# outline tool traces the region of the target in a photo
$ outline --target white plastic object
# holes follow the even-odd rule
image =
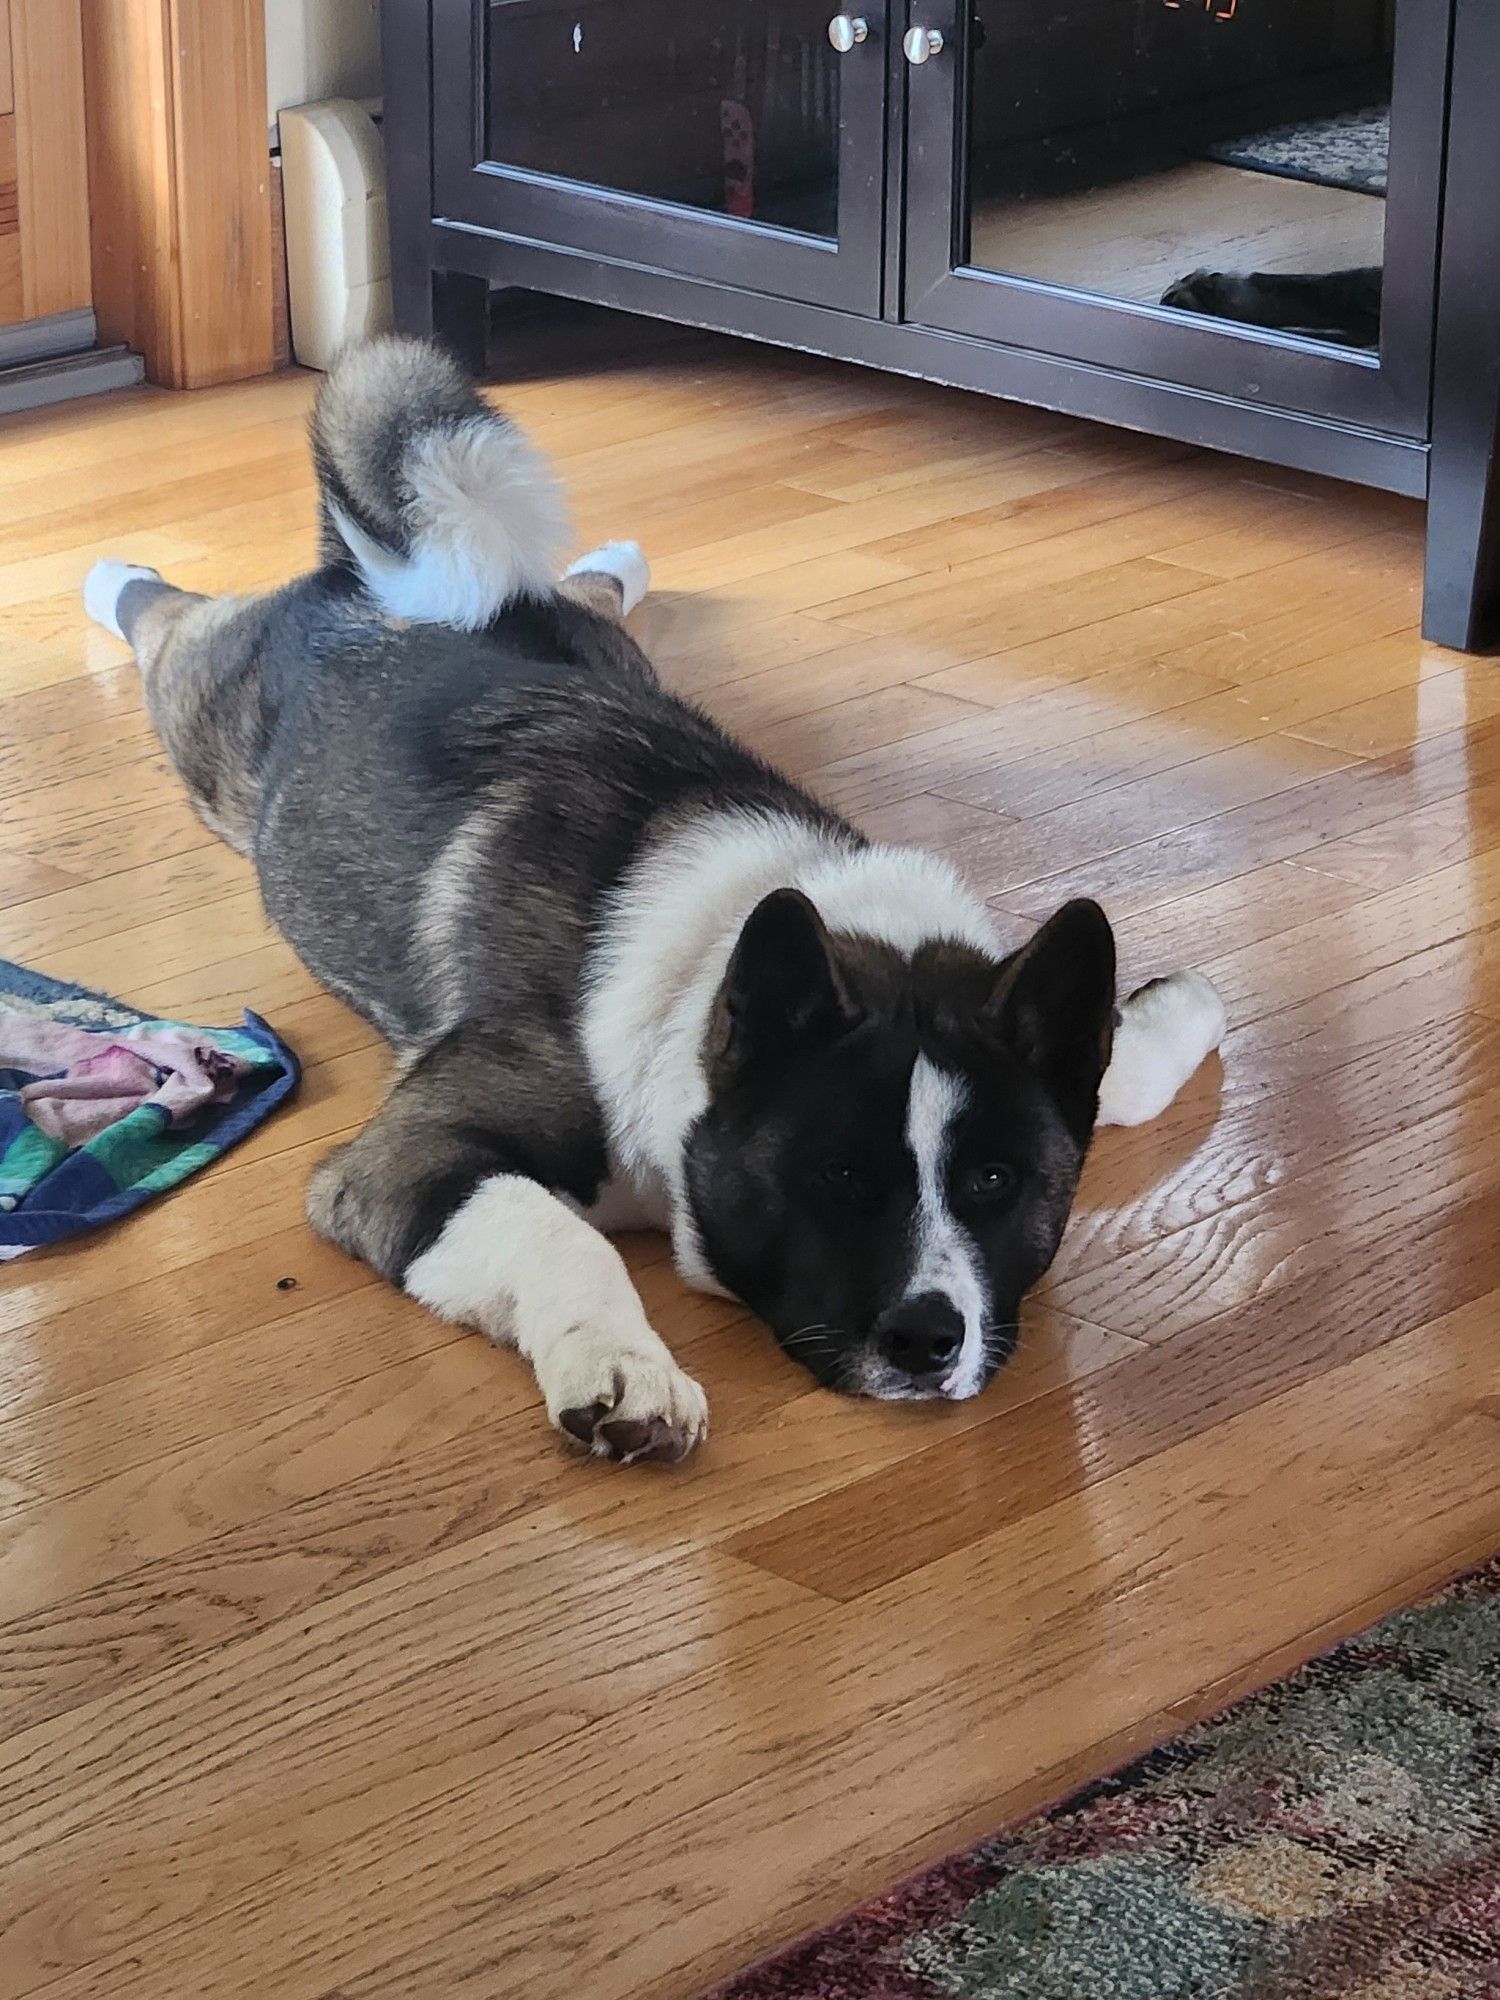
[[[304,366],[325,370],[342,345],[392,327],[389,231],[382,138],[367,110],[352,100],[338,98],[281,110],[280,124],[291,343],[296,360]]]

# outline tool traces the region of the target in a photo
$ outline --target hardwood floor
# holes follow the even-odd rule
[[[1195,961],[1222,985],[1233,1019],[1223,1054],[1152,1129],[1101,1135],[1057,1269],[1036,1299],[1016,1362],[978,1403],[944,1409],[859,1406],[820,1393],[733,1307],[683,1293],[655,1240],[630,1248],[653,1317],[710,1390],[715,1435],[686,1469],[619,1471],[572,1459],[545,1428],[525,1367],[383,1289],[301,1225],[307,1169],[378,1100],[386,1064],[371,1032],[313,984],[263,922],[248,869],[190,816],[144,721],[125,649],[85,623],[76,587],[96,555],[127,555],[205,589],[279,581],[312,551],[304,376],[181,397],[147,390],[6,423],[0,453],[0,952],[207,1024],[254,1004],[304,1055],[302,1096],[225,1162],[114,1233],[4,1268],[0,1297],[0,1998],[684,2000],[753,1956],[1220,1703],[1500,1544],[1500,664],[1441,653],[1416,637],[1421,522],[1406,503],[894,379],[726,343],[623,334],[513,350],[508,404],[562,461],[585,544],[635,534],[656,565],[638,631],[668,674],[878,832],[951,851],[1015,935],[1069,892],[1098,892],[1116,917],[1129,980]]]

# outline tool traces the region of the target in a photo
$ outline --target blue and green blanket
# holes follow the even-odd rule
[[[209,1165],[243,1138],[295,1089],[301,1072],[295,1055],[263,1021],[247,1011],[240,1027],[203,1029],[148,1017],[111,998],[0,960],[0,1261],[119,1219]]]

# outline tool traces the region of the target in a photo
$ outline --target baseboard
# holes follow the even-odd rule
[[[145,375],[142,358],[122,345],[78,354],[0,367],[0,415],[14,414],[139,384]]]
[[[92,309],[83,308],[0,327],[0,369],[59,356],[82,353],[92,349],[97,339],[96,319]]]

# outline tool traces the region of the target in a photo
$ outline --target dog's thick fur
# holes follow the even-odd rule
[[[135,646],[155,726],[205,820],[256,863],[267,909],[318,978],[381,1029],[397,1053],[397,1081],[369,1126],[314,1174],[308,1208],[315,1228],[440,1312],[516,1345],[531,1359],[554,1422],[605,1456],[679,1458],[705,1433],[706,1401],[650,1326],[604,1227],[648,1219],[669,1228],[683,1275],[746,1300],[821,1382],[879,1396],[974,1395],[1012,1350],[1020,1298],[1054,1256],[1093,1126],[1115,1029],[1113,938],[1096,905],[1070,904],[1018,955],[999,953],[983,906],[939,860],[872,844],[662,686],[620,622],[645,580],[639,552],[619,544],[558,575],[565,516],[551,469],[436,348],[393,338],[351,352],[323,383],[312,429],[322,494],[322,566],[260,599],[204,599],[122,565],[100,565],[85,588],[90,610]],[[1189,977],[1128,1005],[1106,1093],[1120,1122],[1156,1111],[1223,1026],[1212,991]]]

